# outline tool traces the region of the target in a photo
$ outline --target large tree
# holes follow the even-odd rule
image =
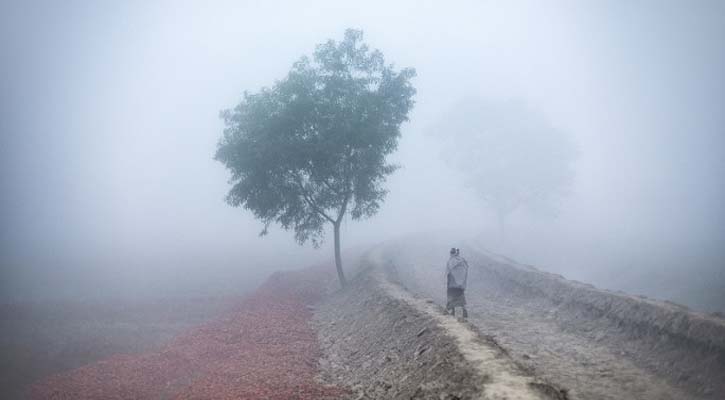
[[[576,147],[571,137],[566,131],[554,127],[545,117],[528,107],[522,101],[488,101],[475,97],[469,97],[456,104],[433,129],[437,132],[445,135],[444,158],[461,173],[466,183],[496,214],[500,236],[503,241],[507,217],[521,208],[528,208],[552,214],[557,212],[561,201],[570,191],[574,176],[573,163],[577,155]]]
[[[388,163],[385,158],[397,148],[401,124],[406,121],[416,92],[410,81],[415,75],[415,70],[407,68],[396,71],[392,65],[386,64],[382,53],[363,44],[363,31],[347,29],[343,40],[338,42],[331,40],[317,46],[312,58],[303,57],[295,63],[285,78],[255,93],[245,92],[241,101],[235,108],[221,112],[225,127],[215,157],[231,171],[231,188],[226,199],[230,205],[249,210],[264,223],[263,235],[272,222],[294,231],[296,239],[301,245],[310,240],[316,248],[323,242],[326,224],[331,224],[334,232],[334,248],[337,273],[342,287],[346,285],[340,253],[340,228],[344,217],[348,214],[355,220],[372,216],[377,212],[387,193],[383,186],[387,176],[395,171],[396,166]]]

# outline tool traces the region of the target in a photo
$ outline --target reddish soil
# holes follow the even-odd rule
[[[309,323],[312,313],[308,307],[320,299],[329,275],[318,269],[295,272],[277,273],[229,313],[173,340],[170,344],[159,351],[134,355],[119,355],[73,370],[51,376],[33,385],[30,391],[30,399],[301,399],[336,399],[347,392],[342,389],[321,384],[316,379],[320,354],[316,333]]]

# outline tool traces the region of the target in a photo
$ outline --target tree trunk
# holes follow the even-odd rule
[[[340,249],[340,226],[341,224],[339,220],[338,222],[334,223],[334,242],[335,260],[337,272],[340,283],[343,288],[345,288],[347,284],[342,267],[342,263]]]

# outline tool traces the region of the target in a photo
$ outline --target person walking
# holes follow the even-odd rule
[[[446,311],[455,316],[455,307],[462,307],[462,315],[464,319],[468,317],[466,306],[465,292],[467,280],[468,269],[468,265],[465,259],[460,256],[460,249],[455,248],[451,248],[450,253],[450,257],[447,263],[446,269],[447,293],[447,298]]]

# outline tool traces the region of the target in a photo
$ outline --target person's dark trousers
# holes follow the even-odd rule
[[[466,302],[464,289],[460,288],[447,288],[447,300],[446,311],[448,311],[453,315],[455,315],[455,307],[462,307],[462,312],[463,318],[467,318],[468,314],[466,308]]]

